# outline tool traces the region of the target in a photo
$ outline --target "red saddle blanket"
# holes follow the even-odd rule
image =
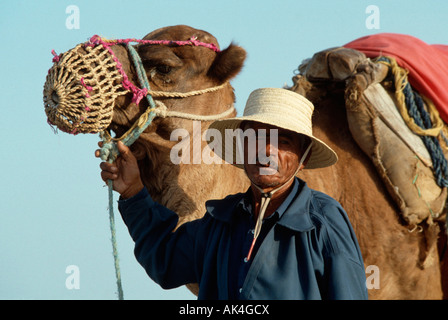
[[[408,79],[412,87],[420,93],[432,100],[445,123],[448,123],[448,45],[430,45],[414,37],[409,35],[389,33],[383,33],[362,37],[343,46],[363,52],[367,57],[372,58],[380,56],[389,56],[394,58],[401,67],[409,71]]]

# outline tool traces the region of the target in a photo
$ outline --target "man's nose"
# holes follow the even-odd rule
[[[278,151],[278,142],[270,139],[270,140],[267,141],[266,146],[266,153],[269,157],[272,153],[272,155],[277,155]]]
[[[266,139],[268,140],[265,140],[259,145],[258,152],[260,163],[266,164],[271,159],[276,159],[278,154],[278,146],[277,142],[270,139]]]

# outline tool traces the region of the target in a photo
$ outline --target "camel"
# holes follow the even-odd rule
[[[349,130],[345,111],[344,88],[336,88],[332,82],[315,84],[303,78],[289,88],[305,96],[315,104],[314,127],[315,135],[329,144],[339,155],[339,164],[329,168],[316,170],[305,170],[298,175],[313,188],[325,192],[340,202],[347,212],[358,238],[366,267],[377,266],[380,273],[380,288],[369,290],[369,299],[440,299],[443,295],[438,251],[428,247],[428,237],[436,237],[440,229],[436,223],[422,232],[411,232],[400,220],[395,205],[370,161],[353,139]],[[130,148],[138,160],[143,181],[154,200],[179,214],[179,225],[201,217],[204,213],[204,202],[210,199],[219,199],[231,194],[247,190],[249,183],[243,171],[229,164],[180,163],[175,165],[170,158],[171,151],[178,141],[170,139],[173,131],[180,128],[187,130],[190,140],[194,135],[194,121],[180,117],[157,117]],[[232,87],[228,82],[238,74],[242,68],[246,54],[244,49],[231,43],[227,49],[217,52],[198,46],[137,45],[136,49],[143,62],[151,89],[166,92],[187,92],[220,86],[220,90],[182,98],[168,96],[154,99],[163,102],[168,110],[199,115],[214,115],[223,113],[234,103],[235,97]],[[136,104],[130,93],[116,97],[112,120],[107,129],[118,137],[124,134],[149,106],[145,99]],[[194,36],[199,41],[219,46],[216,38],[207,32],[182,25],[156,29],[143,38],[149,40],[187,40]],[[128,52],[123,45],[113,45],[112,49],[132,83],[138,85],[137,77]],[[205,132],[211,121],[202,121],[200,134]],[[191,284],[188,288],[197,295],[197,286]],[[201,150],[207,147],[207,141],[201,141]],[[423,258],[427,262],[423,269],[419,264]],[[237,112],[231,112],[227,117],[234,117]]]

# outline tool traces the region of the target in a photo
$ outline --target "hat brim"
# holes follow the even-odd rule
[[[311,155],[304,169],[314,169],[327,167],[336,163],[338,159],[336,152],[329,147],[326,143],[315,137],[306,133],[298,131],[296,127],[288,127],[288,125],[284,123],[281,125],[271,117],[267,118],[258,114],[256,115],[252,115],[215,121],[210,125],[209,130],[211,129],[218,130],[220,134],[213,135],[214,139],[212,141],[208,141],[210,147],[220,158],[233,165],[239,168],[244,168],[242,151],[237,147],[237,137],[235,134],[236,130],[240,129],[242,121],[253,121],[283,128],[306,136],[312,140]]]

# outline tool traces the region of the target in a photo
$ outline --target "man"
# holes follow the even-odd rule
[[[112,178],[115,190],[121,194],[119,209],[135,243],[135,255],[152,279],[167,289],[190,283],[199,283],[199,299],[367,299],[365,272],[360,250],[354,233],[345,212],[338,202],[326,195],[308,188],[305,182],[297,178],[296,173],[305,168],[322,168],[333,164],[338,160],[335,152],[324,143],[312,135],[311,118],[314,107],[307,99],[293,92],[283,89],[266,88],[253,91],[248,100],[242,117],[216,121],[209,127],[220,133],[224,141],[232,141],[234,148],[215,148],[215,152],[222,158],[245,170],[252,184],[247,192],[229,196],[221,200],[211,200],[206,203],[205,214],[202,219],[185,223],[174,232],[178,219],[176,214],[152,200],[141,181],[136,160],[128,148],[120,142],[118,146],[121,155],[114,164],[101,163],[103,181]],[[252,130],[256,143],[248,139],[229,139],[229,135],[237,129]]]

